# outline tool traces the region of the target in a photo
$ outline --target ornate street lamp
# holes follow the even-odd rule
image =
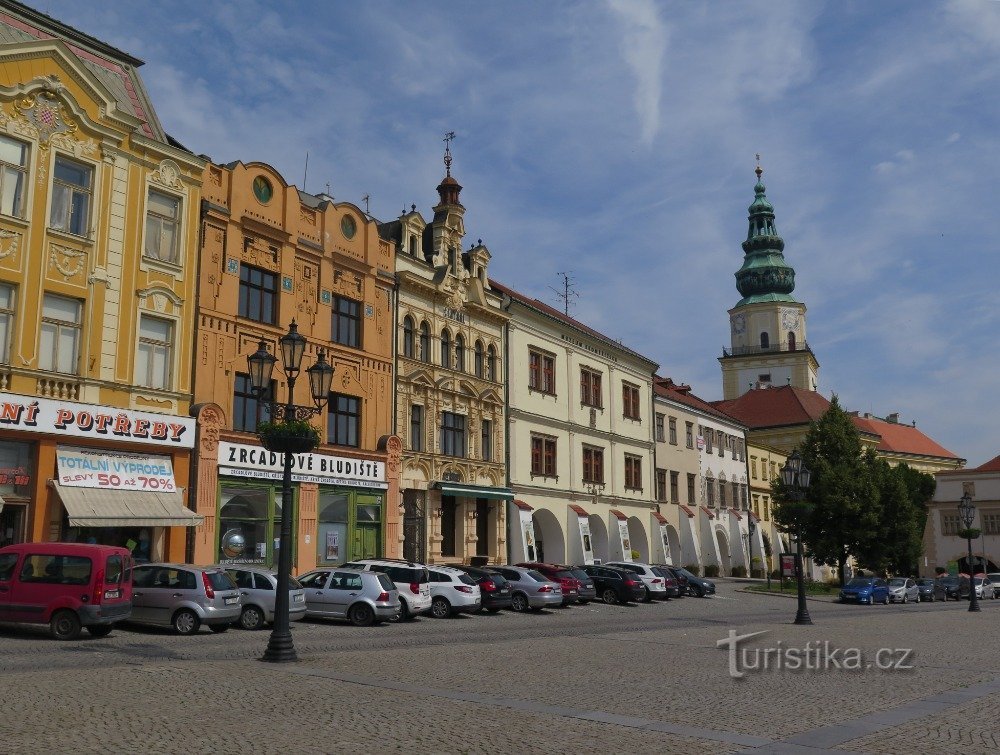
[[[291,483],[292,455],[312,450],[318,442],[318,434],[307,422],[308,418],[320,412],[328,400],[335,369],[327,362],[323,349],[318,351],[316,363],[307,370],[313,407],[293,404],[294,387],[307,345],[306,339],[297,332],[297,325],[293,319],[287,333],[278,340],[287,384],[287,401],[283,404],[264,397],[269,390],[276,358],[268,352],[266,342],[261,340],[257,351],[248,357],[251,388],[260,403],[268,408],[271,421],[257,431],[265,449],[283,454],[281,523],[279,541],[279,562],[273,628],[262,660],[273,662],[297,661],[289,625],[289,584],[291,568],[291,533],[293,498]]]
[[[781,473],[782,480],[788,497],[801,504],[805,497],[811,481],[811,471],[803,465],[801,457],[797,451],[793,451],[782,468]],[[805,512],[804,507],[797,518],[796,535],[797,542],[796,569],[798,596],[798,608],[794,624],[812,625],[812,622],[808,612],[805,593],[802,540],[802,516]]]
[[[966,492],[961,498],[958,508],[961,519],[965,527],[964,534],[968,544],[968,552],[970,599],[969,612],[976,612],[981,611],[976,594],[975,583],[975,568],[973,564],[972,541],[979,533],[972,529],[976,512],[976,508],[972,502],[971,496]]]

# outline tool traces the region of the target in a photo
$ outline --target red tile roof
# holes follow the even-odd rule
[[[831,402],[817,392],[790,386],[768,388],[760,388],[751,390],[736,399],[712,402],[712,406],[728,415],[732,416],[752,429],[807,424],[821,417],[829,408]]]
[[[668,524],[668,519],[658,512],[654,511],[653,510],[652,514],[660,524]]]
[[[968,471],[983,472],[1000,472],[1000,454],[998,456],[980,466]]]
[[[617,517],[620,520],[627,520],[628,517],[622,512],[620,510],[610,509],[610,513]]]
[[[881,439],[876,449],[882,452],[907,454],[955,459],[959,457],[931,439],[914,426],[885,421],[879,418],[858,416],[852,417],[855,426],[861,431],[878,435]]]
[[[739,421],[735,418],[716,408],[713,404],[703,400],[691,392],[691,385],[677,384],[669,377],[654,376],[653,390],[654,394],[677,402],[712,416],[728,422]]]
[[[685,505],[681,505],[680,508],[686,513],[689,518],[695,518],[695,514],[694,513],[689,507]]]
[[[710,511],[707,507],[703,506],[701,506],[702,511],[711,519],[715,519],[715,514]]]

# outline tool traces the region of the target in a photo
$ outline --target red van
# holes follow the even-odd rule
[[[114,624],[128,619],[131,613],[131,553],[124,548],[80,543],[23,543],[0,548],[0,621],[24,623],[49,624],[51,635],[60,641],[77,639],[85,626],[94,637],[107,636]]]

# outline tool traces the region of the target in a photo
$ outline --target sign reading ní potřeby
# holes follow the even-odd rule
[[[175,492],[176,488],[170,457],[113,452],[60,446],[57,450],[56,457],[59,484],[66,487],[77,487],[154,492]]]
[[[194,444],[195,420],[190,418],[51,399],[0,393],[0,430],[6,429],[83,438],[104,439],[191,449]]]

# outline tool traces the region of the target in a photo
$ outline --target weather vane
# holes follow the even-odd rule
[[[761,178],[763,170],[760,165],[760,152],[755,154],[756,161],[756,165],[755,172],[759,181]]]
[[[443,141],[446,143],[446,149],[444,158],[444,162],[446,167],[446,175],[450,177],[450,169],[452,161],[452,157],[450,151],[450,142],[455,139],[455,131],[450,131],[445,134]]]

